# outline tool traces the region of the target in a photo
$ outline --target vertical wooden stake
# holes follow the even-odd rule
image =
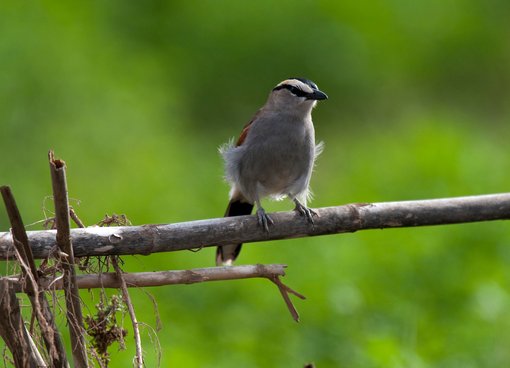
[[[62,261],[64,290],[67,310],[67,318],[69,326],[72,351],[75,367],[79,368],[88,367],[85,338],[84,335],[83,318],[81,308],[81,302],[77,285],[74,264],[74,255],[71,242],[70,229],[70,222],[68,196],[66,177],[66,166],[64,161],[54,158],[53,151],[49,151],[49,160],[55,209],[55,215],[57,230],[56,241],[60,251],[60,257]]]

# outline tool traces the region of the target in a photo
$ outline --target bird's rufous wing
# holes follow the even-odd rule
[[[249,122],[244,126],[242,131],[237,141],[235,146],[237,147],[243,144],[246,139],[246,138],[253,123],[257,118],[261,112],[261,110],[258,110],[257,112]]]

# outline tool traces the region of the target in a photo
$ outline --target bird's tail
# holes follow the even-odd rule
[[[217,246],[216,259],[216,266],[227,265],[232,265],[232,264],[238,256],[242,248],[242,244],[235,244],[231,245]],[[239,198],[232,198],[228,205],[224,216],[227,217],[247,215],[251,214],[254,206],[253,204],[246,202]]]

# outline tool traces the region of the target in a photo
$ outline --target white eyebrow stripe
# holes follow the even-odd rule
[[[294,79],[288,79],[279,83],[277,86],[284,85],[290,85],[298,88],[307,93],[313,93],[313,89],[311,87],[304,83],[298,80]]]

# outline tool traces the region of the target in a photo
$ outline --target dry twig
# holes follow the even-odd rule
[[[136,367],[143,367],[143,355],[140,335],[139,326],[132,302],[131,301],[125,279],[124,279],[122,270],[118,264],[117,257],[112,255],[111,260],[112,266],[114,267],[116,275],[120,283],[120,287],[122,294],[124,303],[127,307],[132,323],[134,334],[136,354],[135,355],[135,363]]]
[[[293,294],[301,299],[306,299],[306,297],[292,289],[286,285],[282,283],[278,276],[273,277],[269,278],[272,282],[276,284],[285,302],[290,313],[294,320],[294,321],[299,322],[299,315],[295,307],[289,297],[289,293]]]
[[[83,228],[85,228],[85,226],[72,207],[69,207],[69,213],[71,218],[75,223],[78,227]]]

